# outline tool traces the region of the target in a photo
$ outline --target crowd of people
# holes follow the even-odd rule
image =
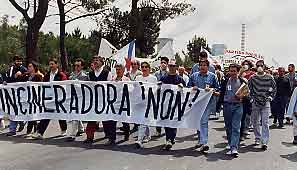
[[[297,86],[297,75],[294,64],[289,65],[287,74],[285,68],[281,67],[274,71],[267,68],[263,60],[258,60],[254,66],[252,62],[246,60],[240,65],[232,64],[222,72],[220,65],[214,65],[209,62],[207,53],[201,52],[199,57],[199,61],[193,66],[191,72],[187,73],[185,67],[177,65],[175,60],[170,60],[166,57],[161,58],[159,71],[152,73],[150,64],[147,62],[140,62],[136,60],[131,60],[131,69],[127,72],[123,64],[115,64],[115,75],[112,75],[111,68],[104,64],[104,57],[100,56],[94,56],[88,66],[82,58],[78,58],[73,62],[74,70],[72,73],[65,73],[59,69],[58,59],[53,58],[49,59],[49,70],[46,74],[39,70],[37,62],[29,62],[25,68],[21,56],[14,56],[12,65],[6,72],[0,75],[0,83],[4,85],[8,83],[32,81],[35,82],[46,82],[72,80],[91,81],[130,81],[147,82],[159,84],[170,84],[179,86],[182,88],[192,88],[192,90],[203,89],[213,94],[200,121],[200,129],[197,131],[198,139],[196,146],[202,152],[206,152],[209,150],[208,141],[208,135],[209,129],[208,125],[210,114],[223,111],[228,147],[227,155],[238,156],[239,143],[245,139],[250,134],[249,130],[253,129],[255,140],[255,145],[261,145],[262,150],[267,150],[269,141],[269,118],[273,118],[273,126],[280,128],[284,128],[285,123],[290,124],[293,119],[294,133],[293,144],[297,144],[297,104],[296,100],[297,90],[296,95],[292,95],[294,90]],[[83,143],[92,144],[94,141],[94,136],[99,123],[94,121],[87,122],[85,128],[83,122],[76,120],[69,121],[63,120],[59,120],[61,132],[61,136],[65,136],[67,142],[75,141],[76,137],[86,133],[86,139]],[[8,136],[13,136],[22,131],[27,123],[26,138],[42,140],[50,122],[49,118],[45,120],[24,122],[10,120]],[[149,142],[151,138],[150,127],[146,125],[129,124],[122,121],[122,126],[119,130],[123,131],[125,141],[129,141],[129,136],[133,133],[137,133],[137,139],[135,143],[137,148],[142,148],[144,143]],[[118,122],[111,120],[109,121],[102,121],[102,123],[107,145],[116,145],[116,134]],[[163,128],[165,129],[166,141],[165,140],[164,150],[170,150],[174,145],[177,132],[177,128],[165,127],[156,127],[156,136],[161,136]],[[249,90],[244,96],[238,92],[245,88]],[[289,103],[292,109],[287,110]],[[88,72],[83,69],[89,67]]]

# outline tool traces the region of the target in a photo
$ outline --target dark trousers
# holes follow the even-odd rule
[[[43,121],[42,119],[38,125],[37,130],[38,128],[38,133],[42,135],[44,135],[45,132],[50,122],[50,119],[43,119]],[[59,120],[59,123],[61,131],[66,131],[67,129],[67,124],[66,120]]]
[[[286,111],[286,107],[288,102],[288,96],[276,96],[272,103],[271,102],[272,108],[272,114],[274,118],[274,123],[279,122],[279,125],[283,125],[284,117]]]
[[[87,123],[86,131],[87,139],[93,140],[94,138],[94,134],[96,130],[97,126],[97,122],[95,121],[91,121]]]
[[[102,122],[105,135],[109,140],[114,141],[116,140],[116,128],[117,122],[115,121],[104,121]]]
[[[160,127],[156,127],[156,131],[159,133],[163,132],[162,131],[162,128]]]
[[[122,125],[123,123],[123,128],[124,132],[123,130],[125,136],[129,136],[130,132],[130,127],[129,123],[124,123],[123,121]]]
[[[173,128],[165,127],[166,142],[167,141],[169,141],[173,144],[176,137],[177,129],[178,128]]]
[[[246,125],[246,117],[247,115],[251,115],[252,111],[252,104],[251,104],[249,99],[243,99],[242,105],[243,109],[243,112],[241,120],[240,136],[242,137],[243,135],[243,131],[247,128]]]
[[[28,134],[32,133],[32,129],[34,133],[35,132],[37,131],[37,121],[29,121],[27,127],[27,134]],[[33,129],[34,127],[34,131]]]

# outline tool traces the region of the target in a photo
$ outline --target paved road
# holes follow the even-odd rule
[[[132,142],[136,139],[132,137],[129,142],[119,142],[118,146],[108,147],[104,146],[104,140],[99,139],[103,137],[102,132],[97,132],[95,137],[99,140],[93,145],[84,145],[82,142],[85,136],[78,138],[77,142],[66,143],[63,138],[56,138],[55,135],[59,134],[58,122],[52,121],[46,135],[47,139],[40,141],[27,140],[20,136],[9,138],[0,133],[0,170],[106,170],[188,170],[260,170],[296,170],[297,166],[297,146],[292,146],[292,127],[287,125],[285,129],[272,129],[270,145],[268,150],[264,152],[258,147],[253,146],[253,135],[241,145],[239,158],[232,158],[226,155],[226,150],[224,149],[226,145],[225,140],[224,124],[222,120],[210,122],[210,152],[206,155],[201,154],[193,148],[196,142],[195,132],[192,130],[178,130],[177,142],[172,151],[166,152],[160,150],[164,141],[164,137],[160,138],[154,138],[150,143],[146,144],[144,149],[136,150]],[[118,140],[124,139],[119,134]]]

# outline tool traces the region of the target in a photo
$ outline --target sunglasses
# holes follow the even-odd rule
[[[165,62],[161,62],[161,64],[168,64]]]
[[[132,63],[132,65],[139,65],[136,63]]]
[[[81,65],[73,65],[76,67],[81,67]]]
[[[141,68],[149,68],[149,66],[141,66]]]
[[[169,65],[169,67],[174,68],[172,67],[176,67],[176,65]]]

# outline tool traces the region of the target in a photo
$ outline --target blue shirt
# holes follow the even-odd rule
[[[170,84],[174,85],[183,84],[183,86],[186,86],[186,84],[182,77],[178,75],[169,75],[161,77],[160,81],[165,84]]]
[[[168,74],[168,72],[166,71],[161,71],[161,70],[157,72],[156,71],[155,76],[156,76],[158,81],[160,81],[163,76],[167,76]]]
[[[190,76],[191,75],[195,73],[200,71],[199,64],[198,62],[197,64],[195,64],[192,68]],[[215,69],[213,65],[211,63],[208,68],[208,71],[212,73],[215,73]]]
[[[197,86],[198,88],[205,89],[207,84],[208,86],[209,84],[210,88],[215,88],[215,91],[219,91],[220,88],[218,80],[215,74],[209,71],[204,75],[199,72],[197,72],[191,75],[189,80],[188,87],[192,87]]]

